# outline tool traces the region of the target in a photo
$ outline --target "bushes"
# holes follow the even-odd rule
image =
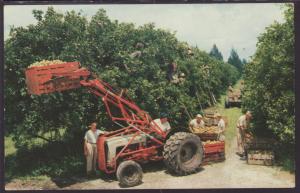
[[[84,156],[78,154],[74,154],[74,151],[66,151],[66,147],[71,145],[67,143],[58,143],[56,144],[50,144],[44,145],[34,146],[30,148],[19,148],[16,154],[8,155],[5,159],[5,177],[6,181],[19,177],[29,176],[32,177],[48,176],[54,179],[58,177],[68,177],[81,176],[85,174]]]
[[[280,142],[282,146],[278,149],[282,149],[282,153],[288,153],[290,157],[294,157],[293,152],[295,141],[295,108],[294,61],[294,45],[293,6],[291,5],[286,6],[285,14],[286,22],[281,24],[276,22],[265,29],[267,30],[258,38],[257,50],[252,60],[245,68],[245,87],[243,99],[243,110],[249,109],[253,111],[254,117],[254,131],[258,134],[262,134],[274,135]]]
[[[179,128],[186,127],[189,118],[185,109],[194,115],[213,103],[212,96],[218,99],[220,95],[227,87],[229,82],[234,83],[237,78],[237,72],[235,68],[221,61],[212,58],[206,53],[196,48],[192,48],[193,56],[188,55],[187,44],[176,39],[175,34],[162,29],[157,29],[152,23],[137,27],[129,23],[121,23],[109,19],[101,8],[92,18],[90,22],[79,13],[69,12],[64,15],[56,13],[53,8],[49,8],[46,13],[35,11],[34,15],[37,20],[37,24],[26,27],[13,28],[10,33],[11,37],[5,41],[5,122],[7,131],[13,134],[17,148],[28,147],[32,144],[33,139],[39,138],[47,143],[53,143],[57,141],[66,140],[75,141],[78,145],[81,140],[87,125],[96,118],[101,127],[108,130],[118,128],[108,119],[103,105],[99,99],[87,93],[82,89],[68,91],[39,96],[29,96],[26,91],[24,69],[36,61],[45,60],[79,61],[84,66],[97,74],[103,79],[115,86],[129,89],[129,96],[143,109],[147,111],[154,118],[166,116],[170,118],[172,127]],[[178,73],[184,72],[187,76],[184,82],[176,84],[170,83],[167,79],[167,66],[171,61],[176,61],[178,65]],[[134,57],[130,54],[139,50],[140,56]],[[81,152],[81,148],[73,150]]]

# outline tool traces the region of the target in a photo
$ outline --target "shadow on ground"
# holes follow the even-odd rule
[[[39,183],[42,188],[49,189],[55,189],[64,188],[75,184],[87,182],[93,180],[100,179],[108,183],[117,181],[115,174],[106,174],[98,170],[96,176],[89,178],[85,175],[85,159],[81,152],[75,154],[70,153],[75,150],[69,149],[70,145],[68,144],[57,143],[53,144],[50,144],[39,147],[34,147],[30,149],[20,149],[14,154],[5,157],[5,184],[11,183],[20,183],[22,188],[28,182],[28,186],[31,180]],[[143,171],[145,173],[149,173],[161,171],[167,172],[163,161],[157,161],[155,162],[150,162],[142,165]],[[46,177],[42,179],[38,179],[42,176]]]

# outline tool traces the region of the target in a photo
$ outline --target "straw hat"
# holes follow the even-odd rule
[[[202,115],[198,114],[197,113],[196,118],[202,118]]]

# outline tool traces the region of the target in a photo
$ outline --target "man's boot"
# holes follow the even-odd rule
[[[243,153],[240,159],[241,160],[247,160],[247,158],[246,153]]]

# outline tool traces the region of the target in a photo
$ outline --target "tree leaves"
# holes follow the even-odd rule
[[[213,47],[210,52],[209,55],[216,58],[217,59],[223,61],[223,57],[222,54],[218,49],[215,43],[213,46]]]
[[[294,28],[292,20],[293,16],[293,7],[288,5],[286,8],[285,13],[286,22],[282,23],[274,22],[273,24],[266,28],[265,32],[261,34],[258,39],[257,50],[251,62],[245,65],[245,90],[243,98],[243,108],[252,110],[254,115],[254,126],[258,134],[267,130],[272,132],[281,142],[288,144],[294,144],[295,136],[295,106],[294,83]]]
[[[5,43],[5,125],[10,133],[16,134],[14,138],[18,146],[31,144],[37,136],[51,140],[72,140],[81,138],[88,124],[97,119],[99,127],[111,130],[118,128],[109,119],[100,99],[86,92],[85,88],[39,96],[31,96],[26,93],[24,70],[31,64],[37,61],[58,59],[64,61],[79,61],[84,66],[110,84],[122,88],[127,88],[129,97],[139,106],[154,118],[167,117],[171,120],[172,128],[186,128],[189,118],[185,109],[187,109],[192,116],[199,113],[204,108],[212,103],[211,92],[217,99],[222,94],[230,83],[234,83],[238,77],[235,67],[216,59],[212,58],[206,53],[197,48],[191,47],[194,56],[189,55],[187,43],[178,41],[174,33],[161,29],[156,29],[155,25],[150,23],[136,28],[133,23],[121,23],[109,19],[102,8],[89,21],[79,13],[72,11],[63,15],[56,12],[53,8],[49,8],[44,14],[36,9],[33,13],[39,23],[26,27],[12,28],[11,36]],[[167,81],[167,69],[169,63],[174,61],[178,64],[177,74],[184,73],[186,76],[182,82],[176,84]],[[130,54],[140,51],[140,56],[131,58]]]
[[[230,55],[230,57],[228,59],[228,63],[234,66],[238,69],[239,73],[241,74],[243,70],[243,64],[237,53],[238,52],[234,49],[232,49]]]

